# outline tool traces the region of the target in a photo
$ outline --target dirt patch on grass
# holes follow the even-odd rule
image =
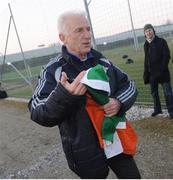
[[[173,178],[173,120],[168,119],[168,118],[157,117],[155,118],[150,118],[138,121],[136,121],[132,123],[138,134],[139,138],[138,150],[136,155],[135,158],[137,162],[141,172],[143,178],[166,179]]]
[[[40,126],[30,120],[30,114],[28,111],[26,102],[21,103],[17,102],[9,102],[2,100],[0,103],[0,178],[62,178],[79,178],[74,174],[68,168],[62,148],[58,127],[48,128]],[[156,118],[152,118],[131,122],[139,137],[138,151],[137,152],[135,158],[143,178],[154,178],[156,179],[173,178],[173,120],[165,118],[158,117]],[[111,171],[108,178],[117,178]]]

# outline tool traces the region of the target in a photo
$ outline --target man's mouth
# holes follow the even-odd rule
[[[89,42],[85,43],[82,43],[82,45],[87,46],[91,46],[91,43]]]

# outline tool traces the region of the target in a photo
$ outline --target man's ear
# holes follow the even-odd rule
[[[61,33],[59,34],[59,38],[64,44],[65,42],[65,35]]]

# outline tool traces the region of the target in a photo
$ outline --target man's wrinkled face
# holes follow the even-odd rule
[[[61,40],[67,48],[70,53],[74,54],[80,58],[84,58],[91,48],[91,35],[89,23],[85,16],[79,16],[75,15],[77,16],[72,16],[68,18],[67,23],[66,32],[60,34],[60,38]]]
[[[147,39],[152,39],[154,35],[154,33],[153,29],[149,28],[148,30],[147,28],[144,32],[145,35]]]

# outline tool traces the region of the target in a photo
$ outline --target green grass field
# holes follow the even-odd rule
[[[117,48],[110,50],[103,51],[102,53],[116,65],[129,75],[129,78],[135,81],[138,91],[138,95],[137,102],[141,104],[150,103],[152,103],[152,101],[150,93],[150,89],[149,85],[144,85],[143,80],[143,61],[144,57],[143,48],[142,49],[143,44],[140,44],[140,50],[136,51],[134,50],[132,46],[128,46],[119,48]],[[25,83],[23,79],[21,79],[17,73],[13,70],[11,72],[4,74],[4,80],[6,84],[15,86],[17,84],[25,84],[21,87],[16,89],[15,88],[11,90],[8,91],[9,96],[21,97],[26,98],[30,98],[32,94],[32,90],[30,86]],[[40,72],[42,66],[31,67],[31,73],[35,80],[36,80]],[[130,64],[125,64],[126,60],[121,57],[125,54],[128,55],[129,58],[133,59],[134,63]],[[173,76],[173,63],[170,62],[169,64],[171,75],[172,78]],[[162,90],[160,86],[160,94],[162,103],[164,103],[164,100]],[[20,73],[27,74],[24,70]],[[173,88],[173,84],[172,82],[172,86]]]

